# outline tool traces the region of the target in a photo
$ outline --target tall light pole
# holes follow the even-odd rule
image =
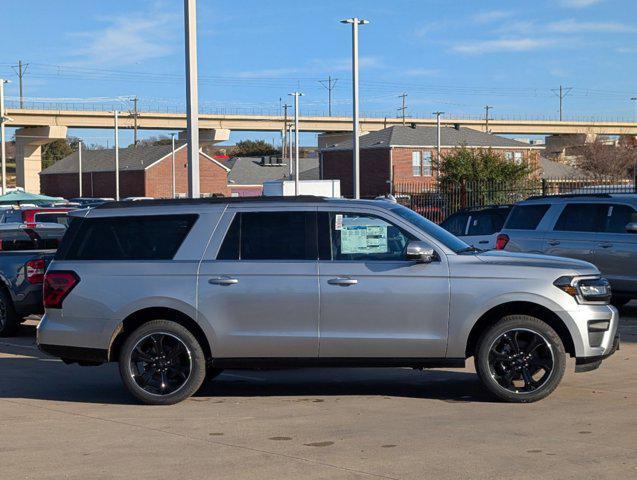
[[[78,195],[81,199],[83,195],[82,182],[83,178],[82,167],[82,143],[81,139],[78,143],[78,172],[79,182]]]
[[[5,83],[10,83],[10,80],[0,79],[0,127],[1,159],[2,191],[2,195],[6,194],[7,187],[6,176],[6,140],[5,123],[6,119],[5,110],[4,87]]]
[[[440,169],[441,147],[441,116],[445,113],[441,111],[437,111],[432,113],[436,116],[436,148],[437,152],[436,159],[436,169],[437,177],[439,177]]]
[[[172,159],[172,199],[176,198],[176,184],[175,161],[175,133],[171,133]]]
[[[200,197],[199,165],[199,138],[198,115],[198,86],[196,16],[196,0],[184,0],[186,64],[187,124],[188,178],[188,194],[190,198],[196,198]]]
[[[302,93],[298,92],[294,92],[289,94],[294,97],[294,128],[295,132],[294,139],[295,144],[294,147],[294,170],[295,192],[295,196],[299,196],[299,97],[303,95]]]
[[[353,161],[353,198],[360,199],[360,163],[359,140],[359,73],[358,50],[358,29],[359,25],[369,24],[369,20],[360,19],[355,17],[348,19],[342,20],[341,23],[352,24],[352,82],[353,126],[353,147],[352,151]]]
[[[118,122],[118,112],[116,109],[114,112],[114,131],[115,153],[115,197],[116,201],[120,201],[119,176],[119,145]]]
[[[288,128],[288,147],[289,169],[289,174],[291,178],[293,171],[292,153],[293,145],[292,128],[292,124],[290,124]]]

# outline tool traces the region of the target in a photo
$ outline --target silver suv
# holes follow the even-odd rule
[[[612,303],[619,307],[637,296],[637,194],[586,194],[543,197],[534,198],[515,204],[496,242],[496,248],[516,252],[538,253],[586,260],[596,265],[611,284],[613,291]]]
[[[135,397],[149,404],[172,404],[190,397],[207,377],[211,378],[226,368],[261,368],[291,366],[464,367],[466,358],[474,356],[477,372],[487,389],[502,400],[526,403],[544,398],[555,389],[563,376],[567,354],[576,358],[576,371],[592,370],[617,349],[617,310],[608,304],[611,290],[595,266],[583,261],[542,256],[478,251],[408,208],[383,200],[353,201],[312,197],[264,198],[249,199],[156,200],[107,204],[76,214],[44,280],[45,313],[37,331],[39,348],[68,362],[90,365],[118,360],[123,382]]]

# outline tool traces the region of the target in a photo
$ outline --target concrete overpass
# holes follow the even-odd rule
[[[19,128],[16,132],[16,180],[18,185],[36,194],[40,190],[39,175],[41,168],[41,148],[48,143],[67,136],[67,128],[99,128],[112,129],[114,125],[113,113],[108,111],[8,109],[7,114],[10,119],[5,125]],[[494,120],[489,120],[489,129],[492,133],[503,134],[541,135],[569,134],[637,135],[637,122],[570,121],[540,120]],[[283,131],[285,119],[281,116],[238,114],[199,114],[200,137],[202,142],[214,143],[228,140],[231,131]],[[185,113],[138,112],[137,116],[129,112],[121,112],[119,116],[119,128],[132,128],[136,125],[138,129],[161,130],[183,130],[187,127]],[[319,117],[305,116],[300,118],[300,130],[307,132],[331,132],[333,138],[351,130],[351,117]],[[402,123],[400,118],[360,118],[361,132],[369,132]],[[484,119],[454,119],[446,118],[442,125],[456,125],[481,130],[486,128]],[[407,122],[422,126],[435,126],[434,118],[410,118]]]
[[[619,135],[626,134],[637,135],[637,122],[619,121],[613,122],[603,121],[508,120],[489,119],[489,128],[492,133],[501,134],[548,135],[557,134],[583,134]],[[72,128],[113,128],[113,113],[105,111],[88,111],[7,109],[7,115],[12,119],[5,125],[20,127],[58,126]],[[231,131],[281,131],[283,127],[283,116],[236,114],[199,114],[200,129],[227,129]],[[180,130],[186,128],[186,118],[184,113],[165,113],[139,112],[137,118],[138,128],[156,130]],[[300,117],[300,130],[308,132],[344,132],[351,131],[351,117]],[[373,131],[382,129],[387,125],[401,124],[402,120],[398,118],[360,118],[361,131]],[[480,130],[486,129],[484,119],[448,119],[443,119],[443,125],[459,125]],[[120,127],[125,128],[134,126],[134,115],[126,112],[120,112]],[[407,122],[423,126],[435,126],[435,118],[410,118]]]

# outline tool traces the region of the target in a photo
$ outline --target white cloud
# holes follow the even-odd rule
[[[512,11],[498,10],[493,10],[476,14],[472,17],[475,22],[480,23],[489,23],[505,19],[510,17],[514,14]]]
[[[130,65],[151,59],[164,57],[174,52],[179,45],[177,32],[182,23],[181,16],[175,13],[169,12],[162,8],[151,8],[144,12],[134,12],[120,15],[101,18],[101,22],[107,25],[103,28],[84,32],[72,33],[74,40],[79,47],[74,48],[72,55],[73,59],[69,64],[102,66],[109,65]]]
[[[504,38],[502,39],[478,41],[460,43],[452,46],[452,50],[459,53],[468,54],[478,54],[508,52],[523,52],[536,50],[548,47],[555,44],[554,40],[538,38]]]
[[[566,19],[560,21],[549,23],[547,29],[550,31],[558,33],[589,33],[593,32],[602,33],[617,33],[634,32],[637,30],[635,27],[616,22],[584,22],[573,19]]]
[[[573,8],[584,8],[601,2],[603,0],[561,0],[560,2],[563,6]]]

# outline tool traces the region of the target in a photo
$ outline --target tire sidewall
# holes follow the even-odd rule
[[[6,337],[14,334],[18,327],[19,323],[10,297],[5,290],[0,290],[0,302],[4,311],[4,318],[0,322],[0,337]]]
[[[525,403],[537,401],[544,398],[554,391],[562,380],[566,364],[566,353],[562,342],[558,334],[548,324],[537,318],[527,315],[510,315],[504,317],[484,333],[478,342],[478,347],[475,358],[476,370],[482,382],[490,392],[500,399],[510,402]],[[490,347],[499,336],[512,329],[526,329],[540,335],[549,343],[552,350],[554,364],[549,379],[538,389],[528,393],[517,393],[510,391],[498,384],[491,374],[488,360]]]
[[[122,346],[119,357],[119,368],[123,383],[131,394],[143,403],[153,405],[170,405],[181,402],[194,394],[201,387],[206,375],[206,360],[201,346],[192,333],[186,328],[175,322],[167,320],[154,320],[144,324],[131,333]],[[186,383],[177,391],[167,395],[158,395],[147,392],[137,385],[133,378],[130,369],[130,359],[132,351],[140,339],[151,334],[161,332],[167,333],[176,337],[185,344],[191,355],[191,373]]]

